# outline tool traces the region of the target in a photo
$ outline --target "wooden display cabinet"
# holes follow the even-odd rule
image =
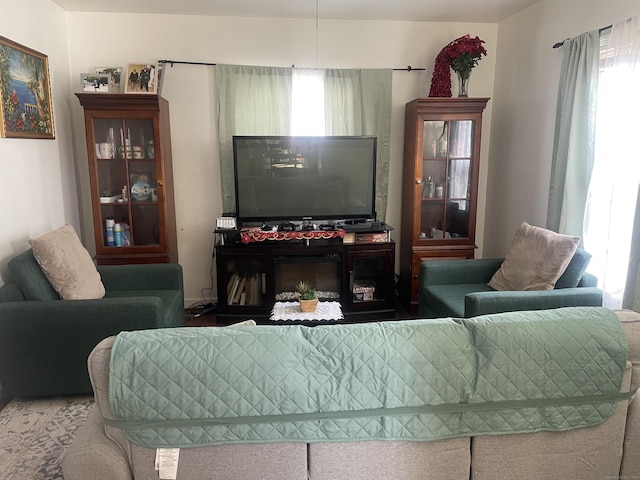
[[[482,115],[489,98],[420,98],[407,103],[405,114],[405,130],[400,267],[400,294],[410,313],[417,314],[419,264],[428,259],[474,258],[478,185]]]
[[[77,93],[84,112],[96,255],[97,264],[165,263],[178,263],[168,101],[156,95],[138,94],[111,94]],[[119,243],[116,233],[112,242],[106,226],[112,222],[119,225],[121,231]]]

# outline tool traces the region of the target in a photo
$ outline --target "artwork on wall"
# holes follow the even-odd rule
[[[111,74],[111,84],[110,93],[121,93],[121,85],[122,67],[95,67],[95,73],[102,74]]]
[[[157,64],[141,63],[128,63],[125,87],[125,93],[150,94],[157,94]]]
[[[54,133],[53,110],[49,76],[48,57],[43,54],[0,36],[0,133],[3,137],[49,139],[55,138]]]
[[[82,92],[101,93],[111,93],[112,79],[111,74],[89,73],[82,73],[80,76],[80,81]]]

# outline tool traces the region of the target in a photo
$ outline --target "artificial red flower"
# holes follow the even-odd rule
[[[429,95],[431,97],[451,97],[451,83],[450,68],[461,75],[462,78],[468,79],[472,69],[477,65],[482,55],[487,56],[486,50],[481,44],[486,43],[477,36],[473,38],[468,34],[453,41],[443,48],[436,58],[434,68]]]

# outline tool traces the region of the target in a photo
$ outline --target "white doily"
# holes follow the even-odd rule
[[[318,302],[315,312],[302,312],[300,308],[300,303],[296,301],[292,302],[276,302],[273,308],[270,319],[272,321],[336,321],[344,318],[342,312],[341,307],[339,302],[323,301]]]

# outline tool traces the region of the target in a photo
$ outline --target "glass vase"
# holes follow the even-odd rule
[[[462,97],[464,98],[468,97],[468,87],[470,72],[456,72],[458,81],[458,97]]]

